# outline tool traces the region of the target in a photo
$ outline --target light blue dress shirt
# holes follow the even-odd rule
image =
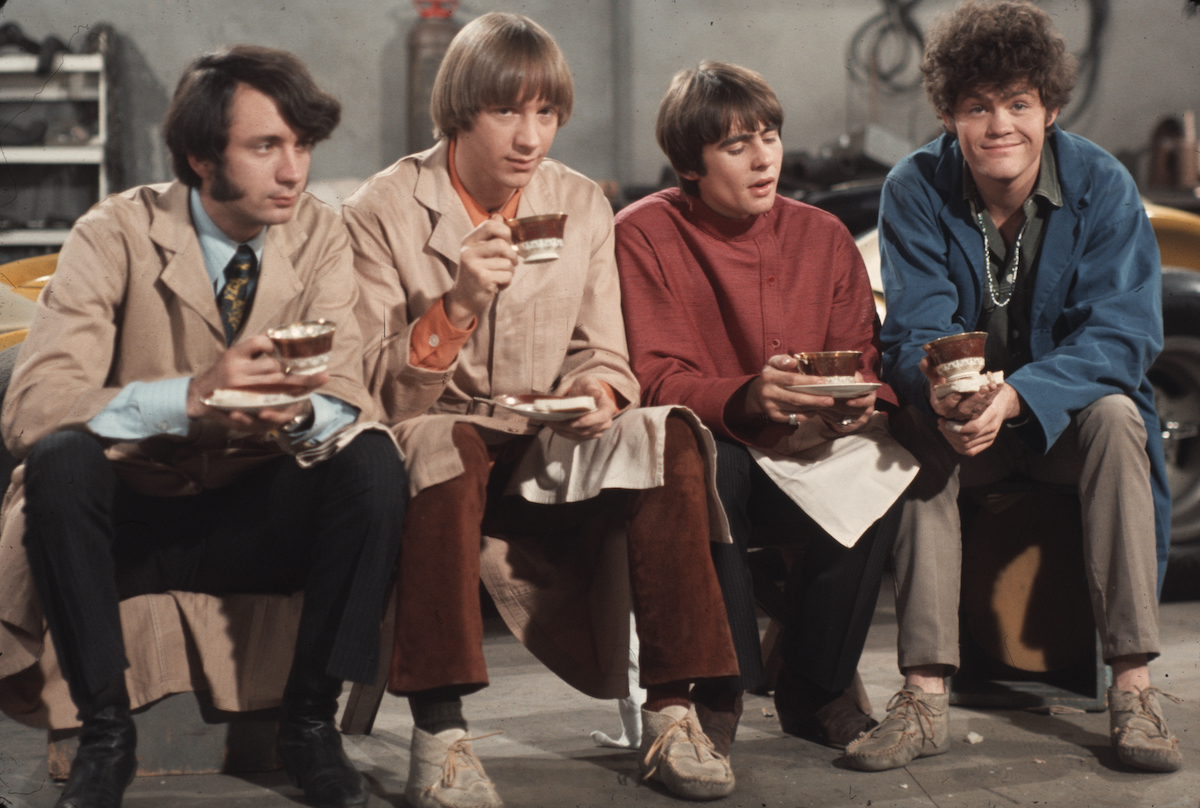
[[[136,381],[126,385],[107,407],[89,421],[88,427],[98,435],[115,440],[139,440],[157,435],[186,436],[190,430],[190,420],[186,413],[186,399],[190,376],[154,381]],[[190,195],[190,210],[215,298],[224,284],[224,270],[239,246],[219,229],[203,208],[198,190],[192,188]],[[311,396],[314,413],[313,425],[307,432],[294,434],[291,439],[294,444],[321,442],[357,418],[358,408],[336,398],[316,393]],[[246,243],[254,252],[260,268],[267,230],[265,226],[258,235]],[[257,281],[256,271],[251,280],[252,290]]]

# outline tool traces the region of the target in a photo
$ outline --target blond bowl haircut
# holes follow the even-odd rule
[[[704,61],[696,68],[682,70],[676,73],[660,105],[656,127],[656,140],[677,174],[682,192],[691,196],[699,196],[699,182],[682,177],[684,173],[707,174],[703,159],[703,147],[722,141],[735,126],[749,130],[765,126],[781,129],[784,117],[781,105],[765,79],[756,71],[728,63]]]
[[[540,98],[557,109],[559,128],[567,123],[573,107],[573,82],[564,55],[551,35],[529,18],[511,13],[491,12],[474,19],[454,37],[437,73],[432,91],[431,110],[435,137],[453,137],[460,131],[470,131],[478,114],[490,106],[520,104]]]

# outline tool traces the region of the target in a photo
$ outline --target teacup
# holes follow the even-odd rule
[[[861,355],[861,351],[813,351],[794,354],[797,361],[799,371],[807,375],[822,377],[824,384],[851,384],[855,382],[855,375]]]
[[[558,250],[564,246],[564,229],[567,213],[552,213],[504,220],[511,230],[513,243],[523,260],[529,263],[550,261],[559,258]]]
[[[285,374],[309,375],[324,371],[328,366],[336,324],[324,319],[308,321],[302,321],[279,327],[268,329],[267,335],[275,345],[277,355],[285,367]]]
[[[934,364],[936,373],[949,382],[976,375],[985,368],[985,356],[986,332],[967,332],[939,338],[922,346]]]

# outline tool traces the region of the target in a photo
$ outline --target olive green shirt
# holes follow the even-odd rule
[[[1006,245],[984,204],[964,159],[963,197],[969,202],[974,220],[981,229],[980,261],[984,260],[982,243],[987,245],[987,270],[991,276],[990,285],[983,297],[983,308],[976,328],[989,334],[985,353],[987,370],[1003,370],[1006,376],[1031,360],[1030,337],[1030,308],[1038,260],[1050,211],[1062,207],[1062,195],[1052,143],[1052,136],[1047,136],[1041,152],[1039,175],[1034,188],[1023,204],[1024,222],[1012,247]]]

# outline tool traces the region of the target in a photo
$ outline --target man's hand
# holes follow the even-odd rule
[[[920,366],[929,383],[930,406],[936,414],[951,421],[967,421],[979,417],[989,406],[1004,385],[987,382],[977,391],[972,393],[950,393],[943,398],[939,398],[934,391],[937,386],[944,384],[948,381],[937,374],[931,359],[927,356],[922,359]]]
[[[283,407],[263,409],[253,412],[219,410],[204,404],[203,399],[209,398],[216,389],[242,388],[266,385],[283,387],[285,391],[298,396],[316,390],[329,380],[328,372],[306,375],[285,374],[281,363],[274,355],[274,345],[266,335],[256,335],[227,349],[217,361],[205,372],[191,379],[188,386],[186,410],[189,418],[212,420],[238,431],[254,433],[265,432],[283,425],[312,405],[307,400]]]
[[[862,428],[874,412],[875,392],[871,392],[853,399],[838,401],[829,396],[817,395],[786,390],[789,386],[824,383],[822,377],[806,375],[798,372],[796,358],[786,355],[776,355],[769,359],[760,376],[751,382],[746,395],[746,415],[753,417],[764,417],[775,422],[790,423],[790,416],[795,415],[796,422],[800,423],[810,418],[820,418],[837,434],[849,434]],[[861,373],[855,373],[856,381],[862,382]]]
[[[464,236],[457,277],[454,287],[444,295],[443,304],[447,317],[456,328],[465,329],[477,315],[489,306],[498,292],[511,284],[519,257],[511,241],[511,231],[499,214],[495,214]]]
[[[942,417],[938,420],[939,429],[953,448],[959,453],[968,456],[975,456],[990,447],[998,435],[1005,421],[1020,415],[1022,410],[1020,398],[1015,389],[1006,384],[995,385],[997,389],[988,405],[980,412],[969,420],[953,420]]]
[[[577,440],[590,440],[598,437],[612,426],[613,418],[617,411],[617,406],[600,382],[592,376],[584,376],[575,380],[569,390],[564,394],[568,397],[590,395],[596,400],[597,409],[568,422],[551,422],[546,425],[558,434]]]

